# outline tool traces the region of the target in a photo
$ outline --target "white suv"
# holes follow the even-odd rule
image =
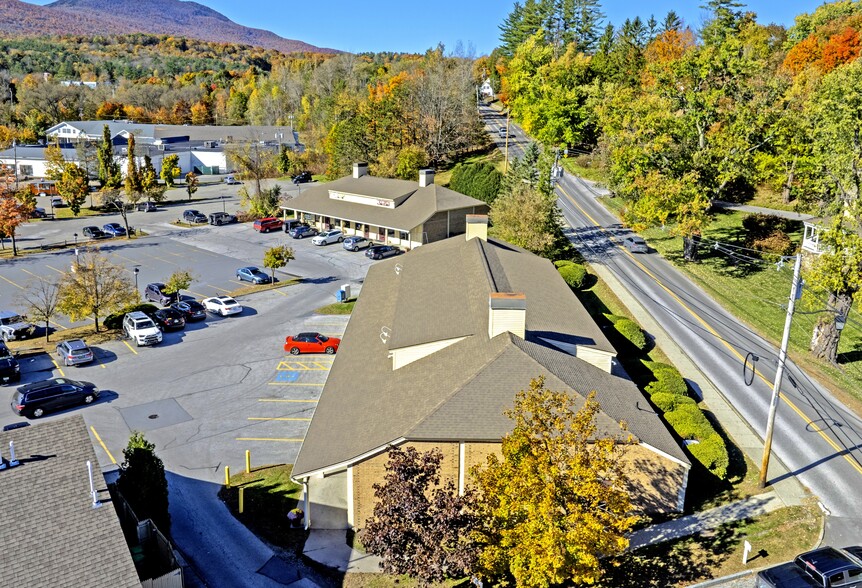
[[[311,242],[315,245],[325,245],[338,242],[342,242],[344,239],[343,233],[339,230],[327,230],[329,231],[324,231],[312,238]]]
[[[137,346],[157,344],[161,342],[163,337],[162,332],[151,318],[142,312],[138,311],[134,311],[126,314],[123,320],[123,329],[127,337],[134,340]]]

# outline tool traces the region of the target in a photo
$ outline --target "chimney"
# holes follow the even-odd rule
[[[479,238],[487,242],[488,219],[488,215],[468,214],[466,217],[466,240],[469,240],[473,238]]]
[[[434,184],[435,173],[433,169],[423,169],[419,171],[419,183],[421,189],[428,186]]]
[[[488,326],[490,339],[507,331],[523,339],[525,339],[526,298],[524,293],[506,293],[492,292],[489,297],[489,319]]]
[[[368,175],[368,164],[365,162],[358,162],[353,164],[353,178],[359,178]]]

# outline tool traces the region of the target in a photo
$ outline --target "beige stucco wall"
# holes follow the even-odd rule
[[[308,481],[308,507],[309,524],[315,528],[322,529],[345,529],[350,528],[347,511],[349,498],[348,489],[348,475],[345,470],[325,477],[311,477]]]

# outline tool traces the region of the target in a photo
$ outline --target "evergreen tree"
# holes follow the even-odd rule
[[[103,137],[97,151],[97,157],[99,164],[98,176],[103,188],[118,188],[121,182],[121,177],[120,168],[114,157],[113,148],[110,135],[110,130],[108,125],[104,125],[103,130]]]
[[[681,31],[683,27],[683,22],[675,11],[671,10],[666,15],[661,24],[661,32],[674,31]]]
[[[145,439],[142,433],[134,431],[123,453],[125,458],[118,481],[118,488],[140,520],[151,519],[163,534],[170,537],[170,515],[168,509],[168,487],[163,462],[155,453],[155,445]]]
[[[127,166],[125,182],[125,191],[127,196],[131,199],[142,192],[142,184],[140,172],[137,164],[135,152],[135,139],[133,134],[130,134],[128,139],[127,158]]]

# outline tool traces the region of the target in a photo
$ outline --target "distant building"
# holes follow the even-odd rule
[[[495,95],[494,91],[492,87],[490,79],[485,79],[481,85],[479,90],[480,94],[483,98],[489,99],[493,99]]]

